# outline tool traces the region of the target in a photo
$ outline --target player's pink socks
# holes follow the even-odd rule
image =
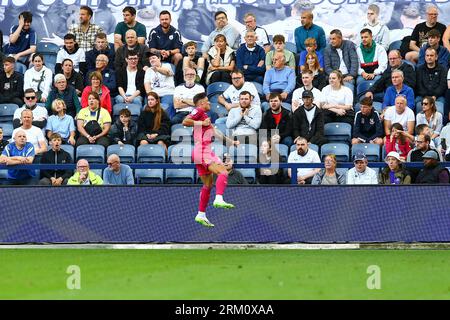
[[[225,173],[220,173],[217,178],[216,183],[216,195],[223,195],[227,186],[228,173],[227,172]]]
[[[203,186],[200,193],[199,207],[199,211],[202,212],[206,212],[206,208],[207,208],[210,196],[211,190],[212,189],[205,186]]]

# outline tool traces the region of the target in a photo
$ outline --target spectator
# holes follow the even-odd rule
[[[171,15],[169,11],[163,9],[159,15],[160,25],[150,31],[148,45],[152,53],[160,54],[162,62],[167,62],[176,65],[183,59],[181,52],[183,45],[182,38],[180,32],[176,28],[171,25]]]
[[[31,27],[33,14],[28,11],[24,11],[19,14],[19,25],[13,25],[10,30],[9,40],[9,44],[5,45],[4,52],[6,55],[10,55],[16,60],[14,61],[20,62],[27,66],[28,66],[31,55],[36,52],[37,38],[35,30]]]
[[[144,45],[146,37],[146,29],[144,25],[136,20],[136,8],[128,6],[122,10],[123,16],[124,21],[117,24],[114,33],[114,46],[115,52],[124,45],[126,34],[129,30],[134,30],[137,38],[138,43]]]
[[[442,37],[442,40],[443,44],[447,49],[450,53],[450,25],[448,25]]]
[[[23,75],[15,71],[15,59],[12,57],[6,57],[3,61],[3,71],[0,71],[0,103],[10,103],[17,104],[18,106],[22,105],[23,97],[23,93],[24,79]]]
[[[90,92],[96,92],[100,97],[100,103],[101,107],[107,110],[111,115],[112,109],[111,97],[109,89],[103,84],[103,77],[101,73],[97,71],[93,71],[89,76],[90,81],[91,85],[84,88],[81,99],[81,104],[82,108],[86,108],[88,105],[88,96]]]
[[[148,49],[147,45],[138,43],[137,33],[133,30],[129,30],[126,34],[126,43],[121,47],[116,50],[114,64],[114,68],[117,74],[127,65],[126,57],[131,53],[136,54],[139,58],[137,67],[140,71],[142,69],[145,71],[149,65],[148,62],[147,55]]]
[[[43,154],[40,163],[43,164],[69,164],[74,162],[68,152],[61,148],[62,141],[62,137],[57,133],[52,133],[49,139],[51,143],[51,149]],[[67,184],[68,180],[72,175],[71,170],[41,170],[41,179],[39,182],[40,185],[44,185],[59,186]]]
[[[299,72],[302,72],[304,68],[309,65],[306,65],[306,55],[308,54],[312,54],[312,53],[316,54],[319,65],[319,66],[323,71],[324,65],[324,58],[322,52],[318,51],[317,48],[317,43],[315,38],[307,38],[304,42],[304,44],[305,50],[301,51],[300,54],[299,61],[298,65],[300,69]]]
[[[373,37],[373,41],[378,45],[384,48],[385,51],[388,51],[390,42],[389,35],[389,29],[384,23],[379,20],[379,16],[380,10],[379,6],[375,4],[369,4],[367,11],[367,21],[358,29],[361,30],[366,28],[371,30]]]
[[[269,69],[266,73],[264,78],[263,87],[263,92],[266,96],[266,100],[269,100],[269,94],[275,92],[280,93],[282,100],[286,102],[290,103],[292,98],[292,93],[295,87],[295,71],[291,68],[285,66],[285,59],[284,55],[280,52],[275,52],[273,59],[273,68]]]
[[[60,99],[55,99],[52,103],[51,109],[54,113],[49,118],[46,126],[47,136],[50,142],[52,140],[51,138],[54,134],[58,134],[59,138],[60,138],[62,143],[69,144],[73,146],[75,145],[75,129],[74,118],[70,115],[66,114],[66,106],[64,100]]]
[[[431,139],[431,130],[428,124],[418,124],[415,129],[416,131],[415,142],[420,134],[421,136],[421,134],[430,136],[430,139]],[[436,145],[434,144],[433,140],[430,140],[430,146],[430,147],[435,148],[436,148]]]
[[[406,158],[407,162],[422,162],[423,156],[426,152],[431,151],[435,152],[439,159],[442,160],[442,157],[439,151],[430,145],[431,140],[429,135],[423,133],[418,135],[415,141],[415,148],[409,151]],[[409,170],[412,182],[414,183],[419,172],[419,168],[410,168]]]
[[[134,180],[133,173],[131,169],[128,165],[120,163],[120,157],[116,154],[110,154],[107,160],[108,167],[103,171],[103,185],[134,185]]]
[[[240,46],[236,53],[236,65],[238,69],[243,70],[244,74],[248,81],[254,81],[263,84],[264,74],[266,69],[264,64],[265,62],[265,52],[263,48],[256,44],[256,32],[251,30],[246,32],[245,37],[245,43]]]
[[[84,5],[80,7],[79,14],[79,24],[75,24],[70,27],[68,31],[69,34],[74,34],[80,48],[86,52],[92,50],[94,46],[97,33],[104,33],[101,27],[95,24],[91,23],[91,19],[93,15],[93,10],[89,7]]]
[[[420,48],[418,66],[422,65],[426,63],[425,61],[426,51],[429,48],[434,48],[437,54],[437,62],[441,65],[446,69],[448,68],[449,60],[449,50],[445,47],[440,44],[441,39],[441,35],[437,29],[433,29],[429,31],[427,43]]]
[[[52,103],[56,98],[61,99],[65,102],[67,110],[66,112],[73,117],[77,114],[81,107],[75,88],[70,85],[68,85],[66,77],[62,74],[56,74],[54,80],[54,87],[51,91],[46,102],[46,106],[47,110],[51,110]]]
[[[225,107],[228,112],[233,108],[239,107],[239,96],[241,92],[246,91],[250,92],[253,97],[252,104],[260,106],[260,98],[257,90],[255,86],[252,82],[246,81],[243,71],[236,69],[231,72],[231,77],[232,83],[218,98],[218,102]]]
[[[138,120],[138,134],[137,138],[139,145],[152,144],[158,144],[164,147],[167,154],[167,148],[170,143],[171,137],[171,125],[169,117],[166,112],[161,108],[159,97],[157,93],[150,91],[147,96],[147,105],[141,113]]]
[[[273,42],[274,50],[269,51],[266,55],[265,66],[266,64],[266,70],[270,70],[272,68],[273,62],[273,58],[276,52],[277,53],[282,53],[284,56],[284,61],[285,65],[295,70],[296,64],[295,57],[294,53],[290,52],[290,51],[285,49],[285,39],[283,35],[278,35],[273,36]]]
[[[398,96],[405,96],[407,103],[407,105],[411,110],[415,111],[414,96],[414,92],[412,88],[404,84],[404,73],[400,70],[392,70],[391,76],[392,86],[389,86],[386,90],[383,101],[383,108],[395,105],[395,101]]]
[[[226,37],[222,34],[218,34],[214,39],[214,45],[208,50],[207,57],[209,65],[206,78],[206,84],[208,84],[221,81],[231,83],[230,73],[235,67],[235,52],[227,43]]]
[[[85,51],[79,47],[79,45],[76,41],[75,35],[69,33],[64,36],[64,46],[58,51],[56,60],[55,73],[62,73],[62,63],[64,59],[71,59],[73,63],[73,67],[75,71],[79,72],[84,75],[88,74],[87,73],[87,69],[85,57]]]
[[[227,181],[228,185],[239,185],[248,184],[247,180],[245,178],[239,170],[237,170],[233,167],[234,161],[231,155],[227,153],[226,152],[223,156],[223,163],[228,173],[228,179]]]
[[[294,141],[301,137],[307,140],[307,142],[319,145],[325,144],[327,140],[324,135],[324,123],[323,110],[314,103],[314,95],[312,91],[304,90],[302,93],[302,106],[296,109],[292,116],[293,120],[293,131]]]
[[[108,111],[100,106],[100,96],[95,92],[91,92],[88,96],[88,107],[81,109],[77,116],[77,127],[79,134],[76,144],[77,147],[86,144],[98,144],[103,145],[106,149],[109,145],[108,133],[111,127],[111,117]]]
[[[383,185],[402,184],[411,184],[411,178],[409,174],[403,166],[402,163],[403,161],[398,153],[394,151],[390,151],[386,156],[385,161],[388,165],[388,167],[383,168],[380,174],[379,179],[379,183]]]
[[[206,41],[205,41],[201,50],[205,59],[208,57],[211,47],[215,46],[217,36],[222,34],[225,38],[225,42],[228,43],[231,49],[238,49],[240,42],[240,37],[239,33],[232,25],[228,23],[228,19],[226,13],[222,11],[218,11],[214,14],[216,29],[211,32],[208,37]]]
[[[443,168],[439,163],[439,159],[438,154],[434,151],[429,150],[422,157],[424,165],[424,168],[421,169],[416,178],[415,181],[416,184],[449,184],[449,173],[447,168]]]
[[[327,154],[324,159],[324,169],[320,169],[320,171],[314,175],[311,185],[342,185],[346,183],[346,174],[341,172],[336,169],[337,164],[337,160],[335,154]]]
[[[12,136],[14,137],[16,132],[21,131],[26,132],[26,141],[32,144],[34,148],[34,152],[35,156],[39,156],[43,154],[43,153],[47,151],[47,141],[43,134],[43,131],[39,128],[33,125],[32,126],[33,117],[33,113],[30,109],[26,109],[21,112],[21,126],[13,130]]]
[[[354,91],[355,80],[358,74],[359,63],[358,56],[356,52],[355,46],[350,40],[343,40],[341,31],[335,29],[330,32],[330,44],[324,50],[325,71],[328,76],[335,70],[339,70],[343,75],[343,82],[345,86]]]
[[[244,20],[245,28],[241,33],[240,38],[241,36],[241,44],[245,43],[244,42],[245,35],[247,31],[254,31],[256,35],[256,44],[261,47],[264,48],[266,54],[270,51],[271,47],[269,37],[266,30],[263,28],[259,26],[257,26],[255,14],[247,12],[244,16]]]
[[[305,70],[301,75],[303,87],[297,89],[293,92],[292,103],[292,113],[294,113],[298,107],[303,106],[302,93],[306,90],[312,91],[314,98],[315,102],[319,107],[323,104],[325,100],[320,90],[316,87],[314,87],[314,81],[313,79],[314,75],[313,71],[309,70]]]
[[[308,147],[308,143],[306,139],[302,137],[298,137],[295,141],[296,146],[296,150],[290,153],[288,159],[288,163],[321,163],[320,158],[317,152],[313,150]],[[318,168],[314,169],[308,168],[297,168],[297,183],[302,185],[305,184],[311,184],[313,176],[321,170]],[[289,167],[288,172],[289,179],[292,175],[291,170]]]
[[[84,159],[80,159],[77,163],[76,170],[75,174],[69,178],[67,185],[103,185],[103,181],[101,177],[96,174],[92,171],[90,169],[88,161]]]
[[[62,73],[65,77],[69,85],[75,88],[77,96],[81,96],[84,87],[84,83],[83,78],[80,73],[76,72],[73,68],[73,64],[72,60],[68,59],[64,59],[62,63]]]
[[[35,91],[31,88],[25,90],[24,96],[24,100],[25,104],[20,108],[16,109],[13,116],[13,127],[16,128],[20,127],[21,123],[21,114],[23,110],[27,109],[32,111],[33,115],[33,120],[32,125],[37,127],[41,129],[44,129],[47,123],[48,113],[47,108],[37,105],[37,99]]]
[[[346,184],[351,185],[374,185],[378,184],[378,180],[377,173],[372,169],[368,167],[368,161],[366,156],[363,152],[359,152],[355,154],[353,162],[354,162],[354,167],[347,171],[346,178]]]
[[[312,11],[303,11],[301,14],[301,24],[303,25],[295,29],[294,34],[297,51],[299,53],[306,50],[304,43],[307,38],[314,38],[318,45],[317,50],[322,51],[326,46],[326,40],[325,33],[323,28],[313,23],[313,15]]]
[[[323,88],[322,94],[325,99],[322,109],[324,109],[324,119],[325,123],[334,122],[345,122],[353,125],[355,114],[353,108],[353,94],[351,90],[344,85],[344,77],[340,70],[335,70],[330,73],[329,78],[329,85]]]
[[[193,68],[187,67],[189,68],[184,69],[184,78],[185,82],[175,88],[174,93],[173,100],[173,104],[176,112],[175,116],[171,120],[172,124],[182,123],[183,119],[191,112],[194,110],[193,97],[198,93],[205,92],[204,87],[200,85],[195,83],[196,72]]]
[[[161,57],[159,53],[148,52],[147,54],[151,67],[146,70],[144,78],[144,84],[145,92],[147,93],[151,91],[156,92],[160,98],[161,103],[169,105],[171,107],[173,107],[173,95],[175,87],[174,80],[174,74],[171,65],[168,63],[161,63]]]
[[[43,55],[39,53],[35,53],[32,58],[33,67],[27,70],[24,75],[24,90],[31,88],[36,92],[37,102],[45,103],[51,88],[52,81],[53,75],[51,70],[44,65],[44,60]]]
[[[441,113],[437,111],[435,101],[431,96],[425,96],[422,101],[422,111],[416,115],[416,126],[423,124],[429,125],[430,130],[430,134],[432,141],[434,141],[435,146],[440,146],[440,140],[439,136],[443,126],[443,117]]]
[[[414,114],[412,110],[406,106],[406,97],[399,95],[395,100],[395,106],[389,107],[386,110],[384,114],[384,125],[385,135],[387,136],[391,133],[390,129],[393,123],[398,123],[402,126],[404,133],[411,142],[415,139],[413,138],[415,123],[415,118]]]
[[[260,168],[257,172],[258,180],[260,184],[284,184],[284,178],[283,169],[279,168],[277,163],[283,162],[275,146],[276,142],[270,139],[268,140],[263,140],[260,145],[259,152],[259,163],[264,164],[271,164],[271,167]]]
[[[356,113],[355,118],[353,129],[353,135],[352,144],[367,143],[373,143],[382,146],[383,144],[383,126],[378,113],[372,106],[372,99],[365,97],[360,101],[361,110]]]
[[[3,129],[4,128],[0,127],[0,156],[1,154],[5,148],[9,143],[8,140],[3,139],[4,137],[3,133]]]
[[[361,43],[357,50],[360,65],[358,69],[358,73],[357,84],[362,83],[360,82],[371,80],[375,81],[381,78],[381,74],[386,70],[388,64],[388,60],[387,55],[385,50],[382,46],[378,45],[373,41],[372,32],[371,30],[366,28],[366,29],[361,30]]]
[[[385,143],[385,147],[386,153],[393,151],[397,152],[402,159],[405,160],[408,154],[411,150],[410,141],[408,138],[407,132],[403,131],[402,125],[398,123],[393,123],[390,128],[390,134],[386,135]]]
[[[417,78],[416,95],[416,109],[419,113],[422,109],[422,97],[427,96],[432,96],[435,101],[436,107],[439,112],[443,113],[444,111],[445,96],[447,88],[446,79],[447,71],[445,67],[437,63],[437,57],[436,50],[432,48],[428,48],[426,51],[425,58],[426,63],[418,67],[416,71]]]
[[[308,52],[305,57],[305,63],[301,66],[300,73],[298,77],[299,81],[298,81],[300,86],[305,85],[302,80],[303,73],[308,72],[312,72],[313,79],[312,80],[312,85],[320,90],[322,90],[327,84],[327,77],[324,71],[320,66],[317,54],[313,52]]]
[[[261,125],[262,117],[261,107],[252,104],[253,97],[250,92],[246,91],[242,91],[239,96],[239,100],[240,108],[232,108],[229,112],[226,123],[226,128],[233,130],[232,134],[236,139],[240,141],[241,137],[247,140],[251,143],[257,141],[257,131]]]
[[[197,48],[197,43],[190,41],[185,44],[185,54],[183,58],[183,62],[182,65],[178,64],[176,68],[175,82],[179,84],[183,82],[180,78],[182,78],[185,70],[188,68],[193,68],[196,72],[195,82],[197,83],[201,82],[203,84],[205,79],[203,78],[205,66],[205,59],[201,55],[196,52]]]
[[[117,84],[119,95],[115,99],[115,103],[132,103],[137,104],[142,106],[143,102],[142,94],[145,90],[144,85],[144,79],[145,73],[142,69],[138,69],[139,56],[135,52],[129,51],[126,60],[127,66],[117,71]]]
[[[95,46],[90,50],[85,53],[86,62],[88,71],[89,72],[96,70],[98,68],[96,63],[99,55],[105,55],[108,60],[106,67],[111,70],[114,68],[114,64],[115,52],[112,48],[110,48],[106,34],[102,32],[96,33],[95,42]]]
[[[109,68],[109,61],[107,56],[103,54],[99,54],[96,59],[96,67],[91,73],[95,71],[100,72],[102,76],[103,80],[103,84],[109,89],[111,98],[114,98],[118,93],[117,87],[116,84],[116,72],[113,70]],[[85,80],[89,80],[90,74],[89,75]]]
[[[136,141],[137,133],[138,129],[137,128],[137,124],[131,117],[131,112],[125,108],[119,111],[119,117],[112,126],[109,135],[112,144],[117,144],[122,145],[126,144],[135,145]]]
[[[267,134],[265,135],[269,141],[268,144],[272,141],[276,144],[282,143],[290,147],[293,143],[292,132],[293,134],[292,120],[290,114],[288,110],[282,107],[281,102],[281,98],[279,93],[271,93],[269,97],[269,102],[270,108],[264,113],[259,131],[261,136],[262,129],[267,130]]]
[[[13,135],[13,142],[7,145],[0,156],[0,163],[9,166],[28,164],[32,164],[35,156],[33,144],[27,141],[27,136],[24,130],[18,129]],[[33,185],[37,183],[35,170],[29,169],[22,169],[18,170],[13,168],[8,170],[7,175],[7,184],[12,185]]]

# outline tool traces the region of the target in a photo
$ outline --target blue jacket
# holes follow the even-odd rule
[[[326,38],[325,33],[323,28],[314,24],[309,28],[311,29],[306,29],[302,26],[295,29],[294,33],[295,41],[298,53],[302,51],[306,50],[304,42],[307,38],[315,38],[317,45],[317,51],[322,51],[326,46]]]
[[[183,45],[180,32],[172,26],[169,27],[169,31],[166,33],[163,32],[161,25],[151,30],[149,34],[148,46],[150,49],[154,48],[160,50],[170,50],[179,49],[181,53]]]
[[[236,52],[236,62],[237,68],[243,71],[245,76],[249,74],[256,75],[264,75],[266,69],[264,64],[260,67],[257,66],[261,60],[265,63],[265,53],[264,49],[260,46],[256,45],[253,51],[249,51],[245,43],[243,43]],[[244,65],[248,65],[248,67],[245,71],[243,67]]]
[[[414,92],[411,87],[410,87],[405,84],[404,83],[401,90],[398,94],[394,86],[389,86],[386,90],[383,101],[383,108],[390,106],[394,106],[395,104],[395,100],[398,95],[405,95],[407,100],[407,106],[414,111],[415,111],[414,94]]]
[[[292,68],[285,66],[283,69],[279,70],[272,68],[266,71],[263,84],[263,93],[266,95],[272,92],[273,89],[279,89],[285,92],[290,93],[294,90],[296,82],[295,72]]]

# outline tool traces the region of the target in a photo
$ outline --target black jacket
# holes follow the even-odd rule
[[[151,134],[156,133],[159,135],[166,135],[171,136],[171,122],[169,117],[165,111],[163,112],[161,121],[161,125],[159,130],[153,130],[154,120],[154,116],[153,112],[144,110],[141,113],[138,120],[138,133]]]
[[[383,72],[380,79],[378,80],[370,87],[369,92],[376,93],[381,93],[385,91],[387,87],[392,86],[391,76],[392,70],[391,66],[388,65],[387,69]],[[404,73],[404,83],[410,87],[414,90],[416,83],[416,76],[415,71],[413,67],[407,63],[402,63],[398,69]]]
[[[124,143],[125,144],[129,144],[134,145],[136,140],[137,134],[137,125],[135,121],[131,120],[130,119],[129,128],[127,132],[122,131],[124,126],[120,120],[121,119],[117,119],[115,123],[112,125],[108,135],[111,140],[112,144],[116,144],[120,141]]]
[[[447,88],[447,72],[444,67],[436,62],[436,66],[430,70],[426,64],[420,66],[416,69],[416,73],[417,77],[415,95],[418,96],[431,96],[440,97],[445,95]]]
[[[368,143],[372,140],[379,137],[380,139],[384,135],[382,122],[381,121],[378,112],[373,109],[371,113],[367,116],[362,115],[361,111],[358,111],[355,116],[355,120],[353,130],[353,138],[359,138],[364,139],[363,143]]]
[[[128,78],[127,77],[127,71],[126,67],[119,70],[120,71],[116,73],[116,80],[117,88],[122,87],[125,92],[127,91]],[[135,81],[136,89],[141,91],[140,92],[142,97],[145,92],[144,83],[144,79],[145,73],[142,69],[138,68]]]
[[[87,67],[88,72],[95,71],[96,69],[96,59],[98,55],[103,54],[107,56],[109,61],[107,67],[112,69],[114,66],[115,53],[113,49],[112,49],[108,46],[109,47],[105,50],[98,50],[94,47],[93,49],[86,52],[85,56]]]
[[[267,138],[270,138],[270,130],[274,129],[278,130],[280,137],[281,142],[285,137],[290,136],[292,137],[292,120],[289,111],[284,108],[281,108],[281,119],[277,127],[275,120],[272,115],[271,109],[270,108],[264,113],[261,124],[260,129],[267,129]]]
[[[56,152],[52,149],[48,150],[50,151],[45,152],[42,156],[40,163],[43,164],[65,164],[74,163],[69,153],[62,149],[58,152]],[[64,179],[68,179],[72,176],[73,172],[72,170],[41,170],[41,178],[48,178],[55,177],[56,173],[56,178],[62,177]]]
[[[24,79],[23,75],[17,72],[13,73],[9,79],[4,71],[0,71],[0,103],[16,103],[12,100],[16,99],[23,101],[24,83]]]
[[[307,141],[314,144],[321,145],[327,143],[327,140],[324,135],[324,119],[323,112],[320,108],[316,107],[313,119],[311,125],[309,123],[306,114],[305,109],[302,105],[294,112],[293,117],[293,129],[294,139],[300,136],[307,139]]]

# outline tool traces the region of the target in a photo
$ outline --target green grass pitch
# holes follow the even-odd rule
[[[0,299],[450,299],[450,251],[442,250],[158,250],[82,250],[44,249],[30,250],[26,249],[12,250],[0,250]],[[67,290],[67,267],[71,265],[79,266],[81,290]],[[381,289],[368,290],[367,285],[368,276],[367,268],[372,265],[379,266],[381,273]]]

